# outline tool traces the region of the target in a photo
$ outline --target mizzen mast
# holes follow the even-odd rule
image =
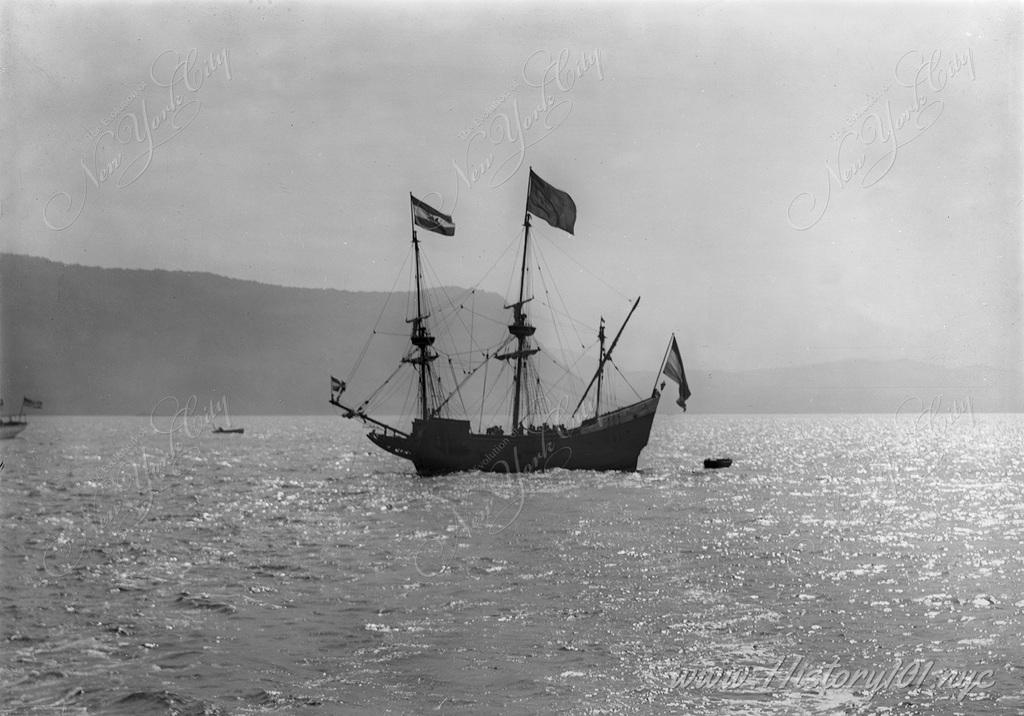
[[[600,329],[599,336],[601,343],[601,353],[597,370],[580,399],[572,414],[573,417],[578,412],[591,388],[596,381],[600,389],[601,379],[605,364],[611,360],[611,355],[632,315],[636,309],[640,301],[640,297],[638,297],[632,306],[626,318],[606,352],[604,349],[603,320]],[[599,404],[595,415],[599,415]]]

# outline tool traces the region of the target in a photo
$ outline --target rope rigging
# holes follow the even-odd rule
[[[422,374],[419,394],[422,416],[439,416],[455,403],[463,416],[478,412],[480,429],[488,413],[489,407],[499,395],[498,411],[514,406],[512,431],[549,412],[554,399],[584,383],[574,372],[598,342],[585,342],[580,331],[595,333],[594,327],[573,317],[552,272],[550,263],[536,240],[531,243],[529,218],[525,219],[523,228],[472,287],[452,292],[442,284],[432,262],[417,250],[417,274],[409,277],[405,300],[406,323],[413,323],[414,346],[391,373],[356,409],[362,414],[371,404],[382,406],[394,397],[403,384],[407,388],[402,415],[410,410],[410,397],[416,403],[415,381],[402,382],[394,380],[407,362]],[[519,247],[514,256],[518,271],[511,272],[505,296],[518,295],[519,300],[504,307],[514,309],[513,325],[478,310],[476,297],[482,283],[515,247]],[[410,333],[380,330],[403,271],[417,247],[414,236],[413,248],[408,252],[367,339],[358,354],[345,382],[351,382],[370,353],[370,345],[377,336],[408,337]],[[527,316],[526,304],[535,300],[547,313],[544,331],[552,331],[557,353],[549,353],[534,334],[535,328]],[[626,295],[596,275],[542,232],[532,235],[543,237],[579,269],[625,299]],[[462,390],[484,368],[477,412]],[[508,377],[504,372],[517,366],[518,396],[513,386],[496,394],[500,382]],[[510,330],[492,342],[487,329],[491,325]],[[450,372],[442,378],[443,369],[432,365],[435,358],[445,358]],[[502,366],[495,374],[489,371],[489,362],[500,358]],[[537,354],[549,361],[554,370],[542,369]],[[640,396],[610,358],[615,369],[636,396]],[[539,296],[534,296],[534,272],[539,282]],[[601,394],[601,404],[612,398],[610,390]],[[453,387],[449,392],[444,384],[450,377]],[[421,284],[421,279],[427,279],[433,288]],[[580,350],[570,349],[574,339]],[[424,319],[429,318],[429,333]],[[416,318],[408,318],[414,309]]]
[[[539,234],[547,240],[564,256],[593,278],[604,285],[612,291],[628,302],[632,302],[631,298],[610,284],[601,277],[595,274],[571,255],[559,247],[556,241],[551,241],[543,231]]]
[[[396,287],[403,274],[405,266],[409,261],[411,250],[407,254],[401,265],[385,301],[378,315],[371,332],[358,355],[354,365],[347,375],[346,382],[351,383],[367,352],[374,335],[375,335]]]
[[[635,396],[639,399],[642,397],[640,394],[629,381],[627,377],[622,372],[614,361],[609,360],[612,364],[616,371],[621,376],[623,380],[626,384],[633,392]]]

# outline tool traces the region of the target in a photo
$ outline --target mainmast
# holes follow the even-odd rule
[[[524,244],[520,278],[519,299],[513,306],[514,310],[514,323],[508,327],[509,331],[517,340],[517,350],[512,354],[516,359],[516,365],[514,377],[514,387],[512,429],[513,434],[521,432],[520,417],[521,408],[523,376],[525,365],[525,359],[540,349],[527,349],[528,340],[535,332],[536,328],[528,324],[526,315],[523,309],[524,303],[531,299],[524,299],[525,281],[529,243],[530,215],[526,212],[524,220]]]
[[[515,358],[512,430],[513,435],[523,431],[520,423],[523,394],[524,373],[527,366],[525,359],[538,352],[540,348],[529,348],[529,337],[535,333],[535,327],[528,324],[523,305],[531,299],[525,298],[525,283],[529,246],[531,212],[555,227],[572,234],[576,215],[575,205],[570,196],[546,183],[535,174],[531,167],[524,223],[524,241],[519,293],[519,300],[507,308],[514,308],[514,322],[508,326],[509,332],[517,341],[517,350],[494,357],[500,360]]]
[[[514,316],[513,323],[508,326],[509,333],[517,339],[517,349],[511,352],[495,356],[496,359],[503,360],[511,358],[516,358],[514,375],[513,410],[511,432],[515,434],[521,431],[520,418],[521,414],[522,386],[526,364],[525,359],[529,356],[539,352],[538,348],[528,348],[528,340],[536,331],[535,327],[527,323],[527,318],[522,306],[531,299],[524,298],[530,223],[530,214],[526,213],[524,221],[524,237],[523,260],[521,266],[519,301],[505,307],[514,309]]]

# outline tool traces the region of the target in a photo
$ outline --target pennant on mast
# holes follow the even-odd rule
[[[663,369],[663,373],[678,384],[679,388],[679,393],[676,403],[686,411],[686,401],[691,395],[686,379],[681,357],[675,337],[673,335],[670,349]]]
[[[332,402],[340,401],[341,396],[344,392],[346,388],[346,384],[345,381],[341,381],[333,376],[330,376],[331,380],[331,396]]]
[[[413,217],[415,225],[432,232],[448,236],[454,236],[455,226],[451,216],[444,214],[418,199],[410,194],[412,205]]]
[[[554,187],[546,182],[531,170],[527,204],[527,211],[544,220],[552,226],[563,230],[572,235],[576,218],[576,205],[569,194]]]

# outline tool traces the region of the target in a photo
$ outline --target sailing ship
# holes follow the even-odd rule
[[[518,279],[518,300],[504,307],[513,311],[507,335],[495,351],[485,353],[483,362],[467,374],[471,376],[490,362],[497,361],[512,368],[510,425],[473,430],[469,417],[452,417],[447,412],[465,379],[447,396],[440,389],[440,374],[433,364],[439,356],[427,320],[431,315],[424,310],[423,273],[420,242],[415,227],[449,236],[455,235],[453,218],[410,195],[416,295],[415,317],[411,319],[410,347],[399,365],[412,365],[417,373],[416,413],[409,430],[400,429],[368,413],[369,398],[352,408],[341,401],[349,383],[331,376],[331,403],[343,411],[343,416],[373,426],[367,437],[383,450],[412,462],[418,474],[426,476],[465,471],[504,472],[514,473],[540,471],[556,468],[604,471],[635,471],[641,451],[647,445],[660,394],[656,381],[651,394],[626,405],[601,412],[605,371],[612,362],[612,354],[640,299],[635,301],[617,334],[606,349],[603,318],[598,333],[599,352],[597,369],[569,419],[576,418],[591,389],[595,389],[594,413],[573,426],[531,423],[544,415],[544,394],[538,391],[540,377],[530,362],[542,350],[533,337],[536,331],[525,308],[532,299],[526,292],[532,216],[573,235],[577,208],[570,195],[545,182],[531,168],[523,234],[522,257]],[[690,396],[677,343],[673,335],[658,371],[679,384],[678,405],[685,410],[685,401]]]
[[[0,419],[0,439],[10,439],[15,437],[23,431],[27,426],[27,421],[22,418],[14,416],[2,416]]]
[[[231,422],[227,404],[227,396],[224,396],[218,403],[218,408],[223,408],[226,423],[226,427],[215,425],[212,431],[213,434],[244,434],[244,427],[238,427],[232,428],[230,424]],[[211,419],[215,409],[211,403],[210,411]]]
[[[42,402],[23,397],[22,406],[21,410],[17,416],[0,416],[0,439],[10,439],[15,437],[19,434],[27,427],[28,423],[24,416],[24,408],[28,407],[36,409],[42,409]],[[0,398],[0,407],[4,401]]]

